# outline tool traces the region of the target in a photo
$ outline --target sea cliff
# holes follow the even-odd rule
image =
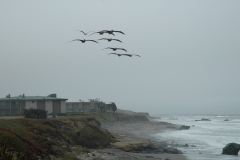
[[[6,146],[6,148],[1,156],[15,157],[19,156],[23,159],[27,159],[32,160],[36,159],[57,160],[75,160],[79,159],[90,160],[98,158],[99,159],[107,159],[107,160],[123,158],[147,159],[148,156],[156,158],[173,157],[177,157],[177,159],[184,159],[182,155],[176,156],[174,155],[182,152],[174,148],[169,148],[163,144],[154,143],[149,137],[149,134],[162,131],[166,128],[168,124],[159,122],[160,123],[153,122],[149,120],[148,116],[144,112],[144,116],[142,113],[126,114],[121,113],[115,114],[106,114],[93,112],[89,115],[82,114],[76,115],[59,116],[56,118],[42,120],[36,119],[27,119],[22,117],[17,119],[0,119],[0,145]]]

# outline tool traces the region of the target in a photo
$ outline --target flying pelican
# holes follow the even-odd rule
[[[98,40],[108,40],[108,42],[112,41],[113,40],[118,41],[122,43],[123,42],[117,39],[107,38],[102,38]]]
[[[88,40],[82,39],[84,40],[78,39],[76,39],[69,42],[76,41],[82,41],[80,42],[85,43],[87,41],[91,41],[97,43],[99,43],[97,41],[93,40]]]
[[[113,32],[117,32],[125,35],[122,31],[118,31],[110,30],[102,30],[110,34],[113,34]]]
[[[111,34],[115,36],[112,31],[111,33],[109,32],[106,31],[108,30],[101,30],[103,31],[95,32],[93,33],[88,36],[95,34],[95,33],[99,33],[99,35],[103,35],[105,33]]]
[[[113,54],[118,55],[120,57],[121,56],[125,56],[132,57],[133,55],[136,56],[141,57],[139,55],[133,54],[122,54],[114,53],[110,53],[107,55]]]
[[[81,32],[85,35],[86,35],[90,32],[95,32],[93,31],[85,32],[80,30],[76,30]]]
[[[112,49],[114,51],[119,50],[123,50],[127,52],[127,50],[123,48],[118,48],[114,47],[116,48],[109,47],[105,48],[106,49]],[[103,50],[104,50],[104,49],[103,49]]]
[[[118,57],[122,56],[122,54],[114,53],[110,53],[107,55],[114,54],[120,56]]]
[[[132,56],[136,56],[141,57],[139,55],[135,54],[123,54],[121,55],[132,57]]]

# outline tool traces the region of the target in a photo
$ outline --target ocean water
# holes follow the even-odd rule
[[[240,144],[240,115],[160,115],[161,119],[155,119],[155,121],[159,121],[168,122],[174,124],[182,125],[186,125],[190,126],[190,130],[168,131],[152,135],[159,141],[163,141],[168,143],[170,145],[176,143],[181,145],[177,148],[184,152],[185,155],[191,160],[240,160],[240,152],[238,156],[223,155],[221,154],[222,150],[227,144],[232,142]],[[195,121],[203,118],[209,119],[212,121]],[[190,146],[188,147],[181,146],[187,143]],[[230,121],[223,121],[227,119]]]

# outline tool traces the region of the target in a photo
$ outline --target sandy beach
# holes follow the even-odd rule
[[[169,123],[149,121],[150,122],[134,123],[121,122],[111,123],[102,123],[101,127],[106,129],[110,132],[116,137],[118,142],[114,143],[110,147],[106,149],[92,150],[92,152],[87,154],[83,154],[79,155],[80,158],[88,160],[100,159],[111,160],[117,159],[122,160],[145,160],[149,159],[170,160],[186,160],[187,158],[182,154],[160,153],[143,152],[129,151],[123,151],[128,149],[130,150],[136,146],[143,145],[141,146],[152,144],[159,144],[154,138],[150,136],[151,134],[164,132],[164,130],[168,129]]]

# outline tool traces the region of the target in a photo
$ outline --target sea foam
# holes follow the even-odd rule
[[[240,115],[162,115],[160,119],[155,119],[155,121],[162,121],[180,125],[186,125],[190,126],[190,130],[168,131],[164,132],[153,135],[158,141],[167,141],[167,143],[173,145],[177,143],[177,148],[183,151],[190,160],[194,159],[198,160],[205,159],[218,160],[216,159],[236,160],[240,160],[240,156],[235,156],[223,155],[221,154],[223,147],[229,143],[240,143]],[[212,120],[210,121],[195,121],[203,118]],[[187,143],[189,147],[182,146]],[[229,121],[223,121],[227,119]]]

